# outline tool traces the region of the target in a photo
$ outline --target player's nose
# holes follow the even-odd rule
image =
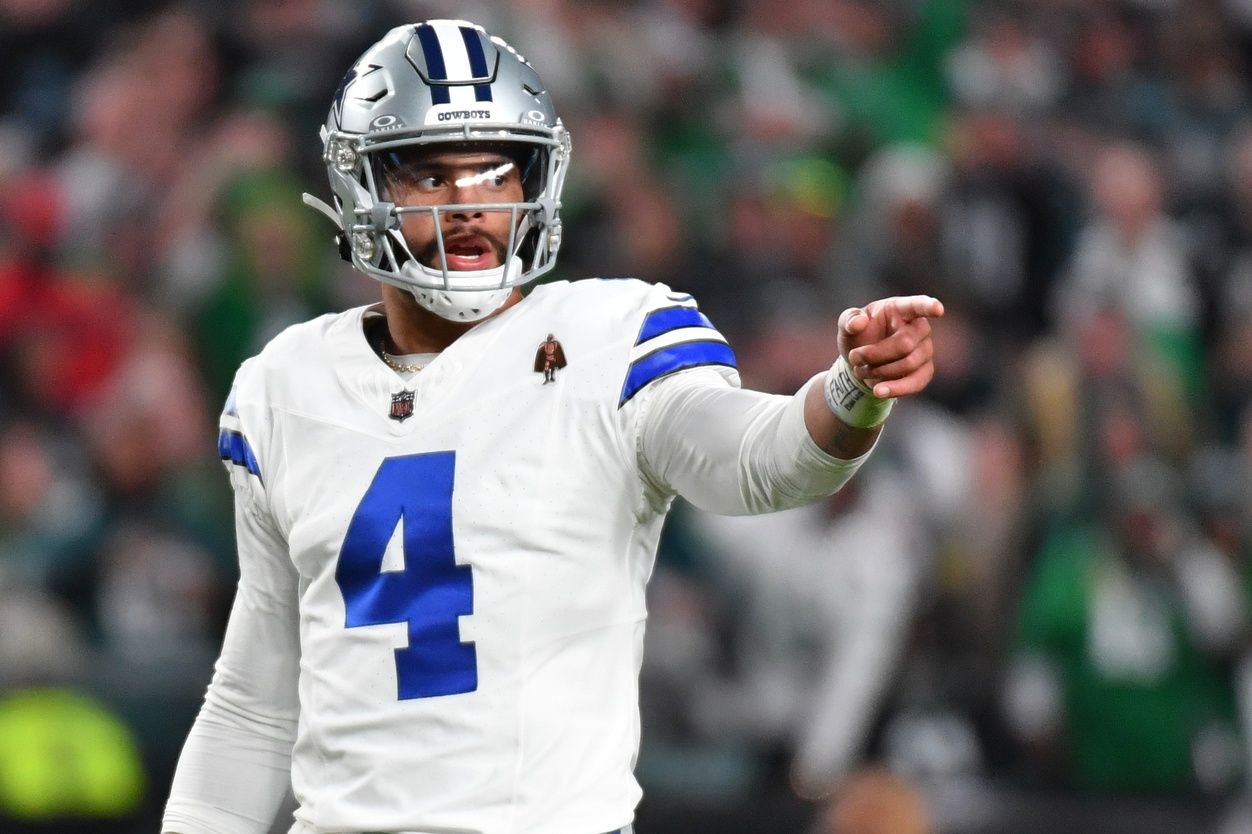
[[[483,214],[482,209],[473,208],[473,204],[479,204],[484,202],[480,184],[472,183],[458,183],[452,187],[450,203],[455,206],[465,206],[452,209],[449,213],[452,218],[456,219],[481,218]]]

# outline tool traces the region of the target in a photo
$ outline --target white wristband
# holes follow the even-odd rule
[[[895,398],[879,398],[873,395],[872,389],[857,378],[843,356],[839,356],[827,374],[824,390],[827,405],[837,418],[849,426],[857,428],[871,428],[879,426],[885,421],[895,402]]]

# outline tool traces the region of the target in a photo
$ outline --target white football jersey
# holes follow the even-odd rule
[[[292,570],[299,617],[299,723],[290,772],[298,803],[296,831],[600,834],[628,825],[641,793],[632,773],[640,732],[636,693],[645,615],[644,596],[669,495],[641,475],[638,453],[639,394],[657,380],[692,367],[713,366],[737,386],[733,352],[687,295],[629,279],[540,285],[527,299],[466,332],[409,382],[380,361],[363,334],[364,307],[292,327],[241,368],[223,419],[219,447],[245,503],[276,537],[239,542],[244,577]],[[566,360],[545,382],[542,346],[551,335]]]

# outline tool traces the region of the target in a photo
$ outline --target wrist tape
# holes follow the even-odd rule
[[[843,356],[839,356],[827,375],[824,390],[826,403],[835,416],[849,426],[857,428],[871,428],[879,426],[885,421],[895,402],[895,398],[879,398],[873,395],[871,388],[857,378]]]

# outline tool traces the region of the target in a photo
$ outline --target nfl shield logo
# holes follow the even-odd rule
[[[412,391],[405,390],[400,392],[392,394],[389,418],[401,422],[412,416],[414,411],[415,393]]]

